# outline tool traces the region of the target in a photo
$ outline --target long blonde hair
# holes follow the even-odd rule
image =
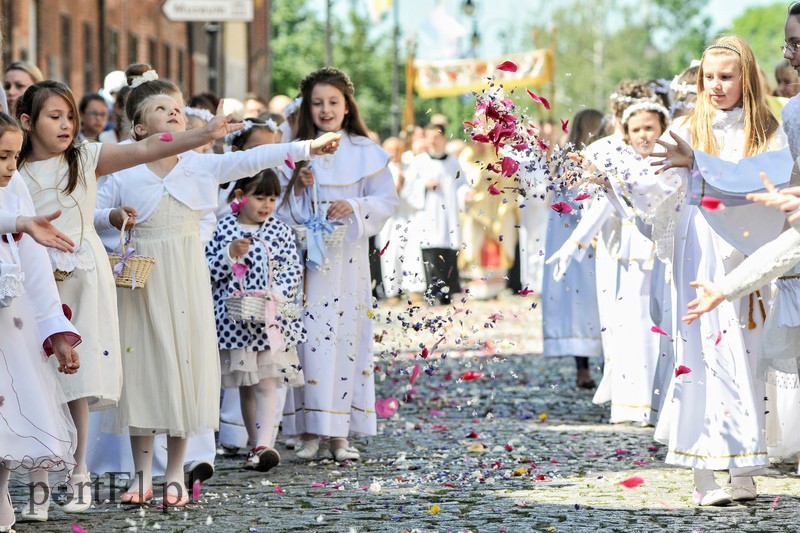
[[[736,36],[724,36],[714,41],[704,52],[703,59],[709,55],[726,55],[738,58],[741,71],[742,97],[742,105],[744,113],[744,157],[748,157],[768,150],[771,138],[780,125],[768,108],[759,75],[759,70],[752,50],[746,41]],[[694,148],[712,155],[719,155],[719,145],[713,133],[712,122],[717,109],[713,106],[704,86],[704,64],[702,61],[697,76],[697,100],[690,119],[690,129]]]

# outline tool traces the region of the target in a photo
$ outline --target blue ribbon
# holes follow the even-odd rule
[[[115,281],[119,275],[121,275],[128,259],[132,257],[135,253],[135,249],[133,247],[129,247],[126,252],[122,257],[120,261],[115,265],[113,269]],[[132,280],[132,289],[136,288],[136,279],[135,270],[131,268]]]
[[[310,220],[305,223],[307,230],[307,261],[321,268],[327,258],[327,249],[324,238],[324,233],[331,234],[334,230],[334,224],[330,221],[321,217],[319,214],[315,214]]]

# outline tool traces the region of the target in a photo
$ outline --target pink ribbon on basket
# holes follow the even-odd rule
[[[277,311],[275,302],[271,296],[265,299],[265,324],[267,329],[266,331],[271,352],[274,355],[285,350],[286,344],[284,336],[281,331],[279,324],[276,323]]]
[[[113,267],[114,279],[121,275],[128,259],[132,257],[135,253],[135,249],[133,247],[129,247],[126,252],[121,258],[119,262]],[[135,269],[131,268],[132,285],[132,289],[136,289],[136,276]]]

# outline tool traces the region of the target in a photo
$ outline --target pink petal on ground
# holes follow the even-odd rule
[[[619,482],[619,484],[627,488],[634,488],[644,484],[644,479],[635,475],[634,477],[628,478]]]
[[[496,70],[511,72],[515,72],[519,69],[518,68],[516,64],[510,61],[504,61],[504,62],[496,66]]]
[[[72,524],[71,528],[73,533],[89,533],[77,524]]]
[[[192,488],[192,500],[195,501],[199,500],[201,495],[201,485],[200,481],[197,480],[193,482]]]
[[[691,373],[692,371],[690,368],[683,365],[679,365],[675,370],[675,377],[682,375]]]
[[[656,333],[669,337],[670,335],[665,331],[659,327],[655,325],[651,327],[650,331]]]
[[[383,418],[388,418],[394,415],[398,411],[399,407],[399,401],[395,398],[388,398],[375,401],[375,410],[378,417]]]
[[[709,211],[713,211],[725,209],[724,203],[720,200],[716,198],[708,196],[703,196],[700,201],[700,206],[704,208]]]
[[[513,447],[510,443],[506,443],[504,447],[506,451],[510,452],[513,451]]]
[[[413,385],[416,381],[420,373],[421,368],[419,364],[415,364],[414,368],[413,366],[412,372],[409,383],[411,385]]]
[[[459,377],[463,380],[466,381],[470,381],[479,379],[483,376],[480,372],[472,371],[466,371]]]
[[[167,132],[168,133],[164,133],[159,136],[159,140],[165,142],[170,142],[173,140],[173,136],[171,133]]]
[[[290,153],[287,153],[287,154],[286,158],[284,162],[287,167],[291,170],[295,170],[296,166],[294,161]]]

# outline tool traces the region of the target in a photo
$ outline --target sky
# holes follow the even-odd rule
[[[478,29],[482,42],[473,55],[484,58],[492,58],[515,52],[523,51],[524,31],[538,17],[547,17],[552,6],[557,6],[560,0],[471,0],[476,7],[475,18],[467,17],[462,11],[463,0],[394,0],[399,8],[399,16],[404,50],[406,39],[413,36],[419,42],[417,58],[436,59],[441,50],[433,50],[424,45],[431,42],[424,37],[432,31],[428,21],[430,13],[440,1],[444,3],[445,13],[452,18],[447,28],[462,26],[464,36],[459,40],[453,42],[453,47],[458,49],[456,54],[463,57],[470,52],[470,37],[474,31],[473,18],[481,20]],[[725,28],[749,7],[784,3],[788,8],[789,0],[710,0],[707,11],[711,18],[715,29]],[[354,0],[333,0],[333,15],[343,18]],[[317,6],[320,13],[324,13],[326,0],[312,0],[311,4]],[[391,19],[390,13],[383,17],[380,28],[388,30]],[[355,0],[361,11],[366,13],[366,5],[373,0]],[[506,46],[496,37],[504,31],[506,35]]]

